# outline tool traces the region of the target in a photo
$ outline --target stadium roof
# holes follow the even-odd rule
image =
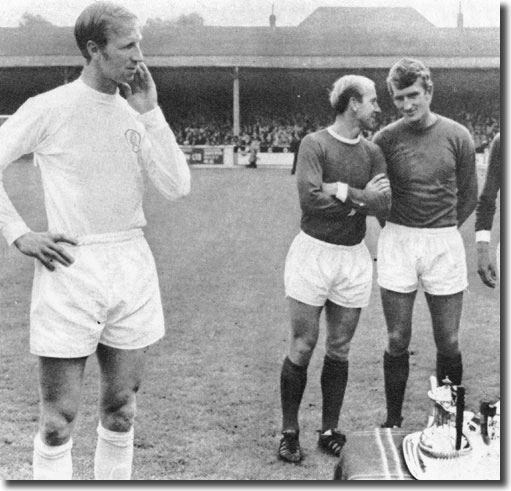
[[[379,7],[364,8],[320,7],[296,27],[217,27],[209,26],[187,27],[172,26],[144,29],[143,50],[149,64],[157,66],[234,66],[296,68],[329,68],[341,65],[367,67],[389,66],[389,59],[404,56],[421,57],[433,65],[432,60],[439,66],[500,67],[500,28],[465,29],[461,31],[455,28],[437,28],[414,9]],[[75,66],[82,64],[82,58],[75,44],[72,27],[59,27],[50,25],[19,28],[0,28],[0,67],[31,66]]]
[[[387,7],[358,7],[354,8],[346,7],[319,7],[312,14],[299,24],[298,28],[315,29],[335,29],[339,26],[356,30],[362,28],[368,32],[375,30],[380,31],[383,25],[386,30],[395,29],[401,30],[409,26],[420,29],[435,28],[435,26],[413,8]]]

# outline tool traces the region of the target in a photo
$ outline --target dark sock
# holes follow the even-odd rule
[[[463,370],[462,358],[461,353],[452,357],[448,357],[437,352],[436,366],[437,380],[439,385],[442,385],[445,378],[449,378],[453,385],[461,385]]]
[[[286,356],[282,366],[280,382],[281,394],[281,401],[283,420],[283,430],[292,429],[298,429],[298,414],[299,408],[306,385],[307,379],[307,366],[302,367],[295,364]]]
[[[400,426],[402,419],[402,409],[407,382],[409,374],[409,353],[407,352],[398,356],[392,356],[386,350],[384,353],[384,380],[386,401],[387,413],[387,422],[393,424]]]
[[[333,429],[337,428],[341,409],[348,379],[349,365],[348,360],[343,361],[335,360],[325,355],[321,376],[321,384],[323,404],[322,407],[322,430]]]

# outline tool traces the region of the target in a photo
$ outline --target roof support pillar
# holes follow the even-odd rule
[[[239,136],[240,132],[240,106],[239,83],[239,66],[235,66],[233,73],[233,136]]]

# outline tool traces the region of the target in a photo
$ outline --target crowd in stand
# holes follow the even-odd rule
[[[299,140],[307,133],[327,126],[332,123],[332,116],[329,111],[317,108],[312,112],[301,112],[285,114],[273,114],[269,112],[256,114],[245,114],[238,138],[233,134],[232,121],[229,113],[221,115],[217,113],[194,115],[189,113],[185,119],[178,120],[172,115],[168,115],[169,120],[175,132],[178,142],[183,145],[234,145],[238,147],[247,147],[251,141],[258,138],[263,152],[267,149],[277,150],[288,149],[293,146],[293,141]],[[454,107],[442,106],[440,113],[457,121],[467,127],[473,136],[477,151],[482,151],[486,148],[496,133],[500,131],[500,122],[499,105],[482,104],[473,111],[467,110],[464,105],[455,105]],[[395,119],[394,112],[384,110],[381,117],[380,127],[384,126]],[[364,136],[370,139],[373,135],[368,133]]]
[[[251,141],[257,138],[260,143],[261,151],[287,151],[307,133],[327,126],[332,123],[332,115],[328,106],[310,103],[307,107],[302,103],[297,111],[290,102],[278,106],[279,111],[263,110],[260,106],[242,107],[242,123],[238,138],[233,134],[232,116],[230,110],[220,109],[218,104],[209,108],[203,105],[191,111],[189,107],[182,110],[165,111],[168,120],[176,135],[178,143],[182,145],[232,145],[243,148],[248,147]],[[477,99],[461,98],[435,101],[438,112],[459,122],[468,128],[472,135],[477,151],[484,151],[500,128],[500,110],[499,101],[495,102],[489,97]],[[13,106],[13,98],[0,98],[0,114],[11,114],[18,108]],[[392,107],[382,108],[380,128],[395,119],[395,112]],[[373,134],[366,134],[366,138],[371,138]]]

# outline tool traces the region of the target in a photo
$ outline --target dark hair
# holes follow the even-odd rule
[[[394,85],[398,90],[404,89],[414,84],[420,78],[422,85],[428,93],[433,87],[430,71],[423,63],[417,60],[405,58],[403,58],[392,66],[386,79],[388,91],[392,97],[393,93],[393,89]]]
[[[351,98],[355,98],[357,101],[362,102],[364,93],[368,84],[374,85],[373,81],[363,76],[355,75],[345,75],[337,80],[333,85],[332,89],[330,92],[330,103],[336,114],[343,114],[347,108]]]
[[[93,41],[101,48],[106,45],[110,34],[115,31],[119,21],[130,21],[137,20],[137,16],[124,7],[111,2],[103,1],[97,1],[85,8],[79,16],[75,24],[74,33],[77,44],[83,56],[84,56],[88,62],[91,58],[87,48],[88,41]]]

